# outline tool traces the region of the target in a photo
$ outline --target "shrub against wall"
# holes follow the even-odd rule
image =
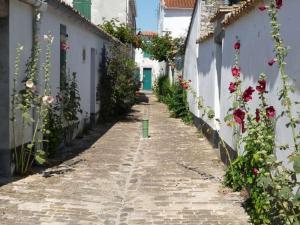
[[[112,119],[125,113],[129,111],[132,106],[135,102],[135,94],[138,89],[138,85],[135,81],[134,76],[134,72],[136,67],[135,63],[128,55],[126,48],[123,48],[116,44],[110,48],[109,52],[109,56],[106,62],[106,69],[105,73],[101,76],[100,83],[98,87],[98,91],[100,100],[100,120]]]
[[[171,116],[176,118],[180,118],[186,123],[192,123],[192,115],[189,109],[189,108],[187,100],[187,90],[182,84],[179,79],[174,85],[170,85],[170,80],[169,82],[168,76],[164,75],[164,76],[159,77],[154,86],[154,92],[159,100],[167,105],[171,113]]]

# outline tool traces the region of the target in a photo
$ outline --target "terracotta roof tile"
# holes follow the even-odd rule
[[[170,8],[187,9],[193,9],[195,4],[196,0],[161,0],[164,4],[166,8]]]
[[[158,36],[158,33],[156,32],[148,31],[145,31],[138,33],[143,36],[150,36],[151,37]]]
[[[201,43],[207,40],[208,40],[214,36],[214,32],[213,31],[209,31],[199,37],[196,41],[196,43]]]
[[[258,4],[262,2],[262,0],[247,0],[237,5],[237,6],[231,13],[227,14],[222,22],[222,23],[224,26],[228,26],[232,24],[236,21],[243,16],[247,14],[254,9]]]

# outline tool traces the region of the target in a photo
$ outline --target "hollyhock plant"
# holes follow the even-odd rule
[[[266,90],[266,80],[259,80],[258,83],[260,85],[256,86],[256,90],[261,94],[265,92]]]
[[[259,122],[260,120],[260,110],[258,109],[256,109],[256,113],[255,111],[256,117],[255,118],[256,122]]]
[[[234,93],[237,89],[237,83],[235,82],[230,82],[229,89],[230,93]]]
[[[233,114],[235,122],[241,125],[244,124],[245,114],[245,112],[241,109],[240,108],[236,109],[233,113]]]
[[[255,92],[254,88],[253,88],[250,86],[244,91],[243,96],[242,96],[244,101],[247,102],[251,100],[252,100],[252,96],[253,92]]]
[[[232,68],[232,75],[235,77],[239,77],[240,75],[240,68],[236,66]]]
[[[270,106],[266,108],[266,116],[270,119],[275,117],[276,115],[276,111],[273,106]]]

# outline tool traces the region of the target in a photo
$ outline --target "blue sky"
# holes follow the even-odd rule
[[[140,28],[141,30],[142,31],[157,31],[157,20],[158,6],[159,0],[136,0],[137,4],[137,15],[138,13],[137,20],[137,30],[138,32]]]

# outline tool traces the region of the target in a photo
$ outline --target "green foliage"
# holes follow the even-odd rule
[[[274,42],[274,50],[279,68],[282,85],[279,92],[279,99],[284,109],[279,117],[285,116],[289,121],[285,126],[291,129],[293,146],[285,145],[279,146],[279,150],[289,150],[293,152],[289,157],[290,161],[293,166],[293,170],[289,169],[281,162],[276,159],[276,155],[274,151],[276,149],[275,140],[275,127],[277,120],[269,117],[274,117],[266,113],[268,104],[265,97],[266,91],[260,91],[259,96],[261,102],[258,111],[260,116],[255,118],[251,115],[250,110],[242,100],[240,88],[235,91],[233,107],[241,107],[246,113],[247,120],[245,124],[246,130],[241,136],[240,143],[244,147],[243,154],[236,159],[227,169],[224,184],[236,190],[246,189],[250,197],[246,200],[246,208],[254,224],[295,225],[300,223],[300,212],[299,189],[300,185],[296,176],[300,171],[299,135],[297,132],[297,119],[293,114],[293,106],[290,96],[293,92],[294,88],[289,77],[286,73],[286,64],[285,59],[287,55],[287,50],[281,37],[280,30],[280,26],[277,21],[277,14],[281,7],[282,2],[278,1],[272,1],[268,7],[268,13],[271,21],[272,35]],[[227,116],[226,121],[232,120],[234,116]],[[261,75],[261,81],[265,79],[265,75]],[[242,79],[235,83],[241,85]]]
[[[82,111],[80,103],[81,99],[80,94],[77,83],[77,74],[73,71],[71,78],[69,75],[66,79],[62,88],[61,89],[61,97],[60,95],[61,101],[62,120],[65,124],[64,125],[64,136],[65,142],[66,144],[70,144],[70,143],[73,138],[75,130],[78,128],[79,123],[79,119],[78,114],[82,114]]]
[[[154,86],[153,90],[156,96],[160,102],[163,102],[166,97],[171,94],[171,87],[169,79],[167,75],[161,75],[156,81],[154,85]]]
[[[176,56],[182,56],[184,53],[184,39],[182,38],[177,38],[173,39],[169,34],[167,34],[163,36],[157,36],[152,39],[151,42],[143,43],[143,49],[151,54],[153,58],[159,61],[165,61],[170,63],[174,63],[175,57]]]
[[[168,105],[168,107],[171,113],[171,116],[177,118],[181,118],[184,122],[189,124],[192,123],[193,117],[192,119],[192,114],[190,113],[188,104],[187,99],[187,91],[182,88],[179,84],[180,83],[175,83],[174,85],[170,85],[170,82],[167,76],[160,76],[154,87],[154,91],[159,100],[160,101]]]
[[[45,124],[45,128],[47,131],[45,135],[45,139],[48,141],[45,144],[45,150],[47,154],[47,159],[48,157],[50,158],[54,157],[61,143],[62,143],[64,134],[63,119],[61,115],[61,98],[62,97],[58,96],[57,97],[55,104],[51,105],[48,112],[47,119],[47,123]]]
[[[135,34],[135,30],[131,27],[125,24],[126,23],[121,23],[116,19],[114,18],[110,20],[105,20],[103,24],[100,27],[105,31],[113,36],[125,44],[131,44],[136,47],[139,47],[140,43],[141,44],[139,39],[138,38]]]
[[[49,82],[50,78],[51,58],[51,49],[53,38],[50,33],[44,36],[46,44],[45,62],[42,67],[43,79],[43,83],[40,88],[41,90],[37,90],[36,86],[37,84],[37,76],[39,71],[38,66],[40,54],[39,42],[36,39],[33,45],[32,54],[27,64],[25,73],[26,75],[22,89],[18,91],[17,88],[20,75],[20,65],[21,61],[20,58],[23,47],[19,45],[17,49],[13,87],[12,106],[12,121],[14,158],[16,165],[16,170],[15,172],[22,175],[27,173],[35,161],[40,164],[45,163],[45,150],[43,145],[48,141],[44,138],[49,131],[46,129],[47,117],[52,100]],[[33,128],[33,134],[30,140],[26,140],[26,131],[31,128]],[[21,124],[20,137],[17,132],[17,124]],[[16,118],[19,118],[18,114],[20,114],[20,121]]]
[[[134,74],[136,66],[134,61],[130,58],[129,58],[125,48],[120,48],[119,45],[115,45],[110,48],[109,56],[106,62],[106,71],[101,77],[100,83],[98,87],[99,89],[99,96],[101,104],[100,120],[105,120],[112,119],[125,113],[129,111],[132,106],[135,102],[136,98],[135,94],[139,87],[138,84],[134,78]]]

